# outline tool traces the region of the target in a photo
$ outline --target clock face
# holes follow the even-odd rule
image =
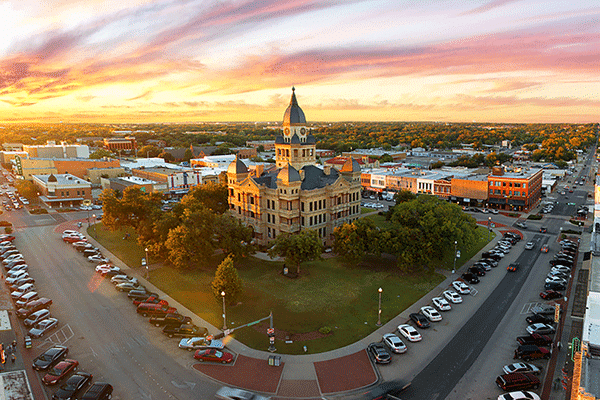
[[[289,135],[290,131],[289,128],[285,128],[284,132],[286,134],[284,135]]]
[[[305,134],[306,131],[305,128],[301,128],[301,134]]]

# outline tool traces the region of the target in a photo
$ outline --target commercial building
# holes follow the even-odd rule
[[[137,148],[136,137],[129,137],[113,138],[104,138],[104,145],[107,150],[114,152],[124,151],[128,152],[133,151]]]
[[[92,195],[91,184],[82,179],[70,174],[51,174],[47,175],[36,175],[32,176],[32,181],[37,187],[40,194],[39,199],[50,208],[71,207],[79,207],[84,200],[92,200]]]
[[[85,145],[68,144],[64,141],[57,145],[54,141],[48,141],[46,145],[23,145],[23,151],[27,152],[29,158],[89,158],[89,147]]]
[[[120,168],[120,161],[117,159],[112,159],[108,158],[102,159],[76,158],[31,158],[21,158],[20,165],[13,160],[13,169],[16,174],[20,175],[25,179],[31,179],[32,175],[51,174],[71,174],[85,180],[92,180],[89,173],[89,169],[107,169]],[[99,179],[94,179],[93,183],[99,184]]]
[[[505,210],[516,211],[529,211],[539,203],[541,196],[543,170],[536,168],[523,168],[519,171],[511,172],[506,172],[502,167],[494,167],[491,174],[488,178],[488,201],[491,207]]]
[[[275,140],[276,160],[276,168],[265,170],[262,164],[249,169],[239,157],[231,162],[227,171],[227,179],[230,213],[254,230],[254,240],[261,245],[265,245],[282,233],[295,233],[305,229],[316,230],[326,246],[333,244],[333,230],[345,223],[354,221],[360,214],[360,165],[353,159],[348,159],[340,170],[326,166],[322,168],[316,165],[315,139],[307,126],[305,116],[297,101],[293,88],[291,101],[284,114],[282,132]]]
[[[264,151],[270,151],[275,149],[275,141],[273,140],[257,140],[253,141],[247,141],[246,144],[247,147],[252,147],[256,149],[258,149],[258,147],[263,146]]]
[[[219,183],[221,181],[225,182],[225,176],[226,168],[215,168],[205,167],[193,169],[189,168],[181,170],[175,170],[163,167],[153,167],[147,168],[132,169],[131,172],[134,176],[165,184],[165,192],[172,195],[179,196],[188,192],[190,188],[199,185],[205,184],[209,182]]]
[[[391,149],[392,150],[385,150],[381,148],[376,149],[356,149],[349,152],[343,152],[342,155],[346,157],[352,157],[356,159],[361,159],[365,157],[373,157],[377,158],[381,157],[386,154],[392,157],[393,161],[396,162],[404,160],[407,156],[407,152],[403,151]]]

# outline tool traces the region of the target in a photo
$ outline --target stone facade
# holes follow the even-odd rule
[[[290,103],[285,113],[281,135],[277,137],[275,143],[277,168],[265,171],[261,167],[250,171],[238,157],[228,166],[227,177],[230,213],[254,229],[254,238],[258,245],[265,245],[282,233],[296,233],[303,229],[317,230],[325,245],[331,245],[333,241],[333,232],[336,227],[358,219],[360,212],[360,167],[356,161],[350,158],[339,170],[329,167],[320,168],[316,166],[315,139],[307,128],[304,114],[298,105],[294,91]]]

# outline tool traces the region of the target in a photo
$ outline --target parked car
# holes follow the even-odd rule
[[[54,385],[64,378],[77,369],[79,362],[75,360],[70,359],[66,359],[61,361],[51,368],[47,374],[42,378],[42,382],[46,385]]]
[[[75,400],[78,394],[82,392],[92,381],[93,376],[89,373],[80,371],[71,376],[52,396],[52,400]]]
[[[31,276],[27,275],[25,276],[21,276],[18,280],[14,281],[12,285],[10,285],[11,290],[15,291],[16,290],[23,285],[31,283],[31,284],[35,283],[35,281]]]
[[[568,274],[570,274],[571,270],[571,268],[567,266],[561,265],[556,265],[551,267],[551,271],[555,271],[562,272]]]
[[[109,264],[100,264],[95,267],[95,271],[99,273],[104,276],[110,275],[111,272],[116,272],[112,276],[119,274],[120,274],[121,269],[119,267]]]
[[[462,298],[459,294],[452,290],[447,290],[443,292],[443,296],[451,303],[456,304],[462,303]]]
[[[192,324],[183,324],[178,326],[176,325],[168,325],[164,326],[162,332],[170,338],[175,337],[185,337],[208,336],[208,331],[206,328],[197,326]]]
[[[415,342],[420,341],[422,340],[422,336],[420,334],[415,328],[410,325],[406,324],[402,324],[398,326],[398,330],[405,338],[411,342]]]
[[[39,296],[37,292],[36,291],[32,291],[25,294],[15,302],[16,307],[20,308],[24,306],[26,304],[31,301],[39,298]]]
[[[50,368],[60,361],[61,359],[65,358],[68,353],[68,347],[59,345],[55,345],[36,357],[33,361],[33,368],[38,371],[46,370]]]
[[[115,284],[116,285],[121,283],[128,282],[135,284],[139,283],[137,279],[138,278],[131,277],[127,275],[122,274],[120,275],[116,275],[111,278],[111,283]]]
[[[88,257],[88,261],[94,263],[109,263],[110,261],[111,260],[99,254],[95,255],[92,255]]]
[[[533,313],[533,314],[526,317],[526,321],[530,324],[541,323],[550,324],[554,322],[553,316],[551,315],[543,315],[535,313]]]
[[[540,233],[547,233],[547,229],[546,227],[542,227],[539,229]]]
[[[224,343],[220,340],[208,340],[204,337],[193,337],[191,338],[182,338],[179,343],[178,347],[190,351],[202,350],[213,349],[222,350],[224,347]]]
[[[551,354],[549,350],[545,348],[534,345],[524,344],[526,345],[519,345],[517,349],[515,350],[513,359],[522,359],[526,361],[533,359],[545,359],[550,358]]]
[[[169,314],[165,314],[164,316],[153,316],[149,318],[149,323],[158,327],[168,325],[175,325],[179,326],[183,324],[190,324],[192,320],[190,317],[182,315],[178,313],[173,313]]]
[[[456,280],[458,281],[453,281],[451,285],[458,293],[463,294],[470,294],[470,289],[464,282],[460,281]]]
[[[422,307],[421,308],[421,312],[429,321],[433,322],[437,322],[442,320],[442,316],[441,315],[436,309],[431,306],[424,306]]]
[[[430,323],[426,317],[423,314],[419,313],[412,313],[410,314],[409,315],[410,319],[419,327],[423,329],[429,328],[430,327]]]
[[[52,304],[52,300],[47,298],[41,298],[39,299],[33,300],[27,303],[23,308],[19,308],[16,313],[18,317],[23,319],[28,317],[32,313],[41,309],[48,308]]]
[[[567,280],[559,277],[553,276],[549,276],[551,277],[546,277],[545,282],[546,284],[550,283],[554,283],[564,285],[566,286],[567,282]]]
[[[374,359],[376,363],[386,364],[391,362],[391,357],[383,343],[370,343],[367,347],[367,351],[370,356]]]
[[[58,320],[55,318],[47,318],[36,324],[33,328],[29,330],[28,335],[34,338],[39,338],[41,337],[51,330],[55,329],[58,325]]]
[[[225,364],[232,362],[234,360],[234,356],[230,353],[224,351],[213,349],[206,350],[198,350],[195,352],[193,358],[201,362],[207,361],[212,362],[219,362]]]
[[[522,345],[550,346],[552,343],[552,338],[546,335],[542,335],[536,333],[526,336],[521,336],[517,337],[517,342]]]
[[[477,263],[470,267],[469,267],[467,271],[472,274],[479,276],[485,276],[487,271],[491,270],[490,266],[486,264],[485,265],[480,263]]]
[[[497,400],[541,400],[541,398],[536,394],[532,392],[528,391],[515,391],[508,393],[502,394],[498,396]]]
[[[168,302],[165,300],[160,299],[158,295],[154,293],[154,294],[149,295],[151,296],[146,299],[135,299],[131,302],[136,306],[138,306],[143,303],[150,304],[159,304],[162,306],[168,306]]]
[[[442,297],[434,297],[433,299],[432,297],[432,302],[437,309],[441,311],[450,311],[451,307],[447,300]]]
[[[146,290],[130,290],[127,295],[130,299],[139,300],[145,300],[153,296],[159,297],[156,293],[147,292]]]
[[[499,388],[506,391],[518,389],[537,389],[540,385],[540,381],[535,375],[528,373],[511,373],[498,376],[496,379],[496,383]]]
[[[215,396],[217,399],[226,400],[246,400],[244,399],[253,400],[270,400],[270,398],[265,397],[242,389],[226,387],[221,387],[217,392]]]
[[[397,335],[393,333],[388,333],[383,335],[382,340],[392,352],[400,354],[407,352],[407,347]]]
[[[532,307],[530,311],[535,314],[546,315],[554,315],[555,313],[555,307],[551,305],[545,304],[539,304],[533,307]]]
[[[480,280],[476,274],[469,272],[467,273],[463,273],[461,276],[462,279],[470,284],[476,284],[480,282]]]
[[[527,224],[525,222],[519,221],[515,223],[515,225],[523,229],[527,229]]]
[[[530,334],[536,333],[544,335],[553,334],[555,333],[555,328],[547,324],[539,323],[529,325],[526,329],[526,331]]]
[[[118,291],[123,292],[129,292],[133,290],[140,291],[146,291],[146,288],[142,285],[129,282],[122,282],[124,283],[120,283],[115,286]]]
[[[108,400],[112,398],[113,387],[109,383],[103,382],[94,382],[89,388],[81,398],[81,400]]]
[[[514,364],[505,365],[503,368],[503,372],[506,374],[512,373],[521,372],[531,373],[535,375],[539,375],[541,371],[537,366],[527,363],[519,362]]]
[[[24,324],[26,327],[30,327],[45,319],[50,317],[50,311],[47,309],[41,309],[32,313],[28,318],[24,320]]]

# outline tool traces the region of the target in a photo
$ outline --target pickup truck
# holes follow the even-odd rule
[[[158,327],[165,325],[174,325],[179,326],[183,324],[187,324],[191,323],[191,318],[183,315],[174,313],[170,313],[163,316],[153,316],[149,318],[149,322],[154,325]]]
[[[190,324],[183,324],[179,325],[167,325],[164,327],[162,332],[170,338],[175,337],[192,337],[205,336],[208,334],[208,330],[205,328]]]
[[[545,346],[549,346],[552,344],[552,340],[549,336],[537,334],[533,334],[528,336],[521,336],[517,337],[517,342],[522,345],[530,345]]]

